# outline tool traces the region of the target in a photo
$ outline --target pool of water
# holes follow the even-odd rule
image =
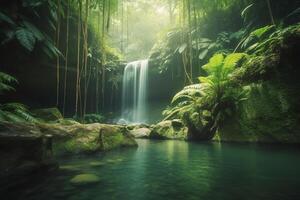
[[[280,146],[272,146],[208,143],[190,143],[182,141],[160,141],[138,140],[139,147],[119,150],[91,157],[79,157],[61,161],[61,169],[44,177],[37,177],[33,180],[31,185],[24,186],[23,190],[14,192],[13,199],[39,200],[51,200],[55,199],[72,200],[107,200],[111,199],[124,200],[152,199],[156,200],[165,199],[182,199],[186,200],[193,199],[214,200],[218,199],[226,200],[243,199],[256,200],[260,199],[271,200],[300,199],[300,162],[299,149]],[[74,176],[83,173],[95,174],[101,179],[98,183],[82,186],[74,186],[69,182]]]

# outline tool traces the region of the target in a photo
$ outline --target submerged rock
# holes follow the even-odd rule
[[[74,176],[70,181],[71,184],[77,186],[82,186],[90,184],[94,184],[100,182],[100,178],[96,175],[92,174],[81,174]]]
[[[89,163],[91,166],[96,167],[104,166],[106,164],[104,162],[98,161],[93,161]]]
[[[163,121],[153,126],[153,129],[150,134],[150,138],[157,139],[180,139],[184,140],[188,139],[188,128],[183,124],[181,120],[177,119],[173,120],[169,120]]]

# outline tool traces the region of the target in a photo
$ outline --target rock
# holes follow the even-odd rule
[[[71,184],[77,186],[82,186],[90,184],[94,184],[100,182],[100,178],[97,176],[93,174],[81,174],[74,176],[70,181]]]
[[[104,166],[106,164],[104,162],[98,161],[93,161],[89,163],[91,166],[96,167]]]
[[[78,154],[88,154],[97,152],[101,151],[105,151],[121,147],[129,147],[133,146],[136,147],[137,145],[133,137],[132,137],[124,126],[101,124],[97,123],[93,124],[83,124],[75,123],[71,125],[66,125],[59,123],[46,123],[30,124],[24,123],[20,124],[16,123],[5,123],[0,122],[0,131],[2,127],[6,132],[9,135],[15,134],[18,137],[25,135],[40,137],[47,135],[52,135],[53,150],[53,154],[57,156],[64,156]]]
[[[53,107],[55,108],[51,108],[39,109],[33,110],[31,111],[35,117],[43,120],[48,122],[49,121],[55,121],[63,119],[63,117],[59,110],[58,109],[58,108]]]
[[[150,128],[150,126],[146,124],[141,123],[137,123],[135,124],[131,124],[126,126],[126,127],[128,130],[132,130],[142,128]]]
[[[56,121],[62,125],[79,125],[80,123],[72,119],[58,119],[60,120]]]
[[[133,137],[138,138],[148,138],[151,132],[151,129],[147,128],[137,128],[139,129],[134,129],[130,131],[130,133]]]
[[[184,140],[188,139],[188,128],[184,126],[183,122],[181,120],[177,119],[175,120],[169,120],[163,121],[153,126],[153,129],[150,134],[150,138],[157,139],[182,139]]]
[[[110,164],[115,164],[123,161],[123,159],[121,158],[117,158],[115,159],[109,159],[105,161]]]
[[[0,135],[0,189],[6,189],[20,185],[25,184],[30,178],[32,174],[36,174],[37,172],[41,172],[54,170],[58,168],[58,163],[54,158],[52,153],[52,149],[51,142],[49,142],[49,138],[46,137],[41,134],[30,125],[28,125],[29,129],[23,129],[24,126],[18,125],[10,125],[4,122],[0,122],[0,128],[1,126]],[[13,131],[14,129],[16,130],[20,129],[21,132]]]

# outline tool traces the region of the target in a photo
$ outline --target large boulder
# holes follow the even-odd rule
[[[93,124],[67,123],[46,123],[28,124],[24,123],[20,124],[4,122],[0,122],[7,132],[16,134],[18,136],[22,135],[23,133],[36,135],[41,136],[51,135],[53,138],[53,151],[54,155],[59,156],[71,155],[78,154],[88,154],[97,152],[101,151],[105,151],[121,147],[133,146],[137,146],[137,144],[132,136],[130,136],[126,128],[122,126],[102,124],[97,123]]]
[[[105,151],[121,147],[137,146],[137,144],[132,136],[130,136],[126,128],[122,126],[102,124],[97,123],[91,124],[82,124],[64,125],[57,123],[55,124],[40,124],[38,125],[43,134],[49,134],[53,135],[54,140],[53,149],[55,155],[61,156],[65,155],[82,154],[82,153],[87,154],[93,153],[101,151]]]
[[[169,120],[163,121],[157,124],[152,127],[153,128],[150,134],[150,138],[157,139],[175,139],[184,140],[188,139],[188,128],[184,125],[182,121],[178,119],[173,119],[175,120]]]
[[[148,138],[151,132],[151,129],[147,128],[135,128],[137,129],[130,130],[130,135],[131,135],[136,138]]]

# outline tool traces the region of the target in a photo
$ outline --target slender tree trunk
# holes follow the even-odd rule
[[[128,52],[129,40],[129,12],[128,5],[127,3],[126,10],[126,28],[127,32],[126,35],[126,52]]]
[[[61,56],[57,55],[56,60],[56,70],[57,68],[56,75],[56,105],[58,108],[59,104],[59,98],[60,80],[60,57]],[[60,22],[61,14],[60,16],[61,4],[61,0],[57,0],[57,19],[56,36],[56,43],[57,49],[59,49],[60,39]]]
[[[124,53],[124,43],[123,45],[124,41],[124,0],[122,0],[121,5],[121,52]]]
[[[84,57],[84,92],[83,113],[83,117],[86,113],[87,95],[87,88],[88,90],[87,81],[87,76],[88,58],[88,26],[89,8],[89,0],[86,0],[85,20],[85,29],[84,33],[85,39],[84,52],[85,50]]]
[[[268,9],[271,21],[272,24],[275,25],[276,25],[275,22],[273,15],[272,9],[271,6],[270,0],[265,0],[267,1]]]
[[[82,4],[80,0],[79,3],[79,10],[78,21],[77,43],[77,65],[76,70],[77,68],[76,79],[76,91],[75,108],[75,116],[79,115],[78,114],[79,95],[80,91],[80,59],[80,55],[81,37],[81,22]]]
[[[96,100],[95,105],[96,109],[96,113],[99,114],[99,75],[100,77],[99,70],[98,64],[97,62],[96,73],[96,98],[95,98]],[[101,19],[100,21],[101,17],[101,13],[100,8],[99,6],[98,17],[98,35],[100,35],[101,31],[100,32],[101,26],[100,28]]]
[[[68,64],[68,60],[69,44],[69,20],[70,4],[70,0],[67,0],[67,14],[66,19],[67,17],[66,37],[66,44],[65,61],[65,65],[64,82],[64,88],[63,105],[63,116],[65,116],[66,97],[67,81]]]
[[[189,58],[190,75],[190,79],[192,85],[193,82],[193,55],[192,38],[192,30],[191,13],[191,5],[190,0],[187,0],[188,17],[188,28],[189,26],[188,35],[188,42]]]
[[[106,57],[105,52],[105,43],[104,45],[105,39],[105,16],[106,4],[106,0],[103,0],[103,5],[102,18],[103,16],[102,23],[102,43],[101,41],[102,45],[102,85],[101,83],[102,89],[102,108],[104,108],[105,104],[105,62],[106,58],[104,57]]]

